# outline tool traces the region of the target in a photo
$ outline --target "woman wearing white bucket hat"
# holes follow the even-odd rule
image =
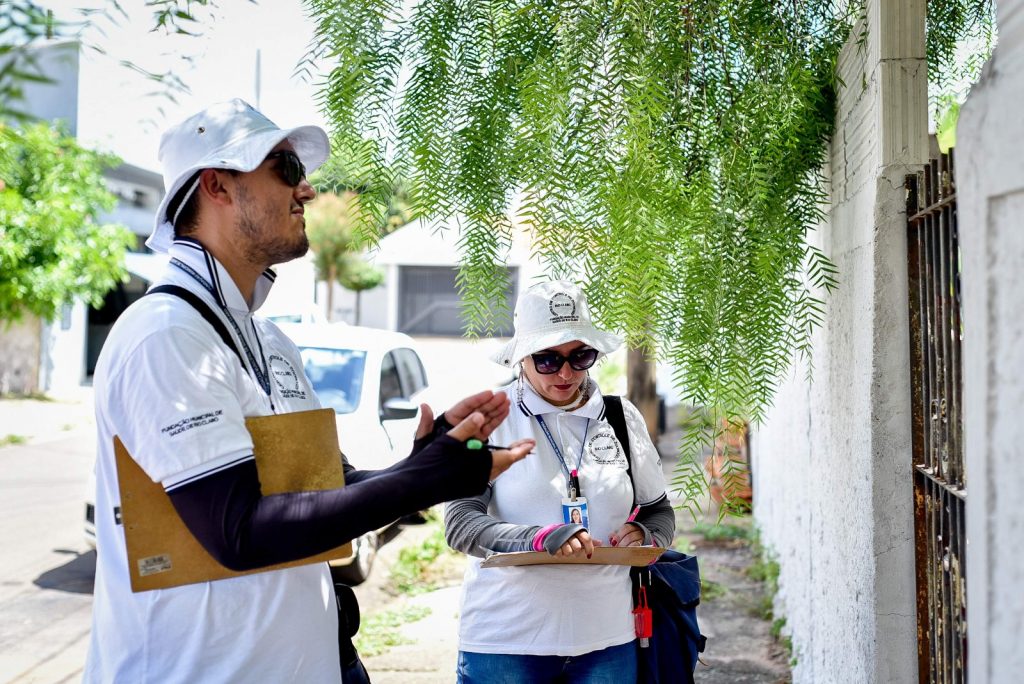
[[[463,683],[530,682],[612,682],[622,684],[636,680],[637,664],[629,567],[616,565],[566,564],[481,568],[480,561],[488,551],[547,551],[555,556],[592,555],[594,546],[670,545],[675,531],[674,513],[667,499],[660,460],[639,411],[626,400],[620,400],[632,456],[628,457],[606,415],[608,405],[588,371],[602,354],[613,352],[621,343],[620,337],[594,327],[583,291],[568,281],[554,281],[537,284],[524,292],[516,303],[514,338],[492,359],[507,367],[519,367],[518,378],[504,389],[515,406],[490,439],[501,444],[528,437],[536,439],[536,455],[513,466],[481,496],[451,502],[445,510],[446,534],[449,545],[470,555],[462,595],[458,681]]]

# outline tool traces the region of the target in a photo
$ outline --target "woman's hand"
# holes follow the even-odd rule
[[[532,452],[536,444],[535,440],[531,439],[522,439],[514,441],[510,444],[508,449],[494,450],[491,452],[492,456],[492,467],[489,480],[493,481],[516,462],[523,459],[527,455]]]
[[[588,531],[584,529],[579,532],[562,545],[554,555],[562,557],[580,556],[585,555],[588,559],[591,558],[595,547],[601,546],[601,542],[592,538]]]
[[[627,546],[642,546],[644,541],[645,535],[643,529],[634,523],[627,522],[616,531],[610,535],[609,541],[612,546],[622,547]]]

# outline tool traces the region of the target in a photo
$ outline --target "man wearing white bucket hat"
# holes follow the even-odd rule
[[[555,281],[535,285],[521,294],[515,309],[513,339],[492,358],[502,366],[519,368],[518,378],[503,390],[514,404],[509,416],[491,435],[499,443],[525,438],[536,440],[537,454],[513,466],[482,495],[448,503],[445,516],[447,540],[451,546],[470,555],[462,593],[458,679],[460,683],[527,682],[533,683],[636,682],[637,662],[629,567],[616,565],[562,564],[480,568],[480,560],[489,551],[545,551],[558,556],[591,555],[595,546],[670,545],[675,531],[674,513],[667,499],[661,463],[639,411],[626,400],[603,396],[588,372],[601,355],[612,352],[622,343],[619,337],[594,327],[584,293],[571,282]],[[615,422],[628,436],[628,445],[618,441]]]
[[[435,431],[430,410],[424,405],[416,448],[409,458],[384,471],[362,472],[345,465],[345,488],[262,497],[245,418],[320,408],[296,348],[275,325],[254,315],[275,280],[270,266],[306,253],[304,206],[316,196],[305,176],[329,156],[326,132],[312,125],[282,130],[240,99],[207,108],[165,132],[159,152],[167,191],[147,245],[171,259],[157,287],[121,315],[104,345],[94,377],[98,439],[96,471],[97,564],[91,642],[83,679],[87,682],[340,682],[338,612],[328,566],[318,563],[133,594],[130,584],[113,447],[115,434],[145,473],[162,486],[187,528],[215,559],[232,570],[254,570],[319,554],[397,518],[451,498],[476,494],[534,446],[524,440],[504,450],[469,449],[468,438],[485,439],[509,412],[506,396],[486,391],[465,399],[441,416]]]

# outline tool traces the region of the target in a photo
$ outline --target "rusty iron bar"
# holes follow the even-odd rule
[[[919,179],[917,175],[907,175],[905,182],[907,203],[906,212],[909,218],[907,226],[909,329],[911,385],[912,463],[919,469],[926,463],[925,417],[922,407],[926,405],[926,381],[924,369],[923,300],[922,276],[923,246],[921,232],[916,225],[924,217],[919,212]],[[918,661],[919,683],[926,684],[931,668],[931,627],[929,595],[927,589],[929,582],[928,563],[915,562],[916,588]],[[914,473],[915,559],[927,558],[929,546],[926,525],[928,500],[918,482],[919,475]]]
[[[966,476],[963,459],[962,420],[962,305],[954,164],[952,155],[933,160],[920,173],[906,177],[909,335],[912,406],[912,455],[914,492],[919,682],[931,684],[961,684],[966,681],[967,654],[965,556],[965,524]]]
[[[919,224],[924,216],[917,209],[924,204],[918,196],[922,188],[917,175],[908,175],[906,179],[906,215],[912,217],[907,221],[906,238],[907,260],[907,297],[909,302],[910,348],[910,441],[913,465],[920,468],[927,464],[927,445],[924,406],[927,402],[925,363],[925,337],[922,332],[925,328],[923,276],[924,244]],[[913,488],[913,544],[915,561],[914,570],[918,608],[918,670],[920,682],[932,669],[932,620],[930,616],[929,588],[930,564],[919,561],[928,557],[929,541],[927,524],[928,516],[928,499],[918,481],[920,474],[915,472]]]
[[[956,459],[950,458],[951,434],[949,417],[952,391],[951,379],[952,373],[950,348],[950,327],[949,323],[951,316],[948,293],[950,280],[949,263],[945,256],[948,252],[949,217],[947,210],[937,213],[937,231],[936,252],[935,257],[938,271],[936,308],[939,314],[936,331],[938,353],[941,359],[939,365],[941,376],[937,378],[941,393],[939,422],[937,427],[940,433],[940,452],[942,479],[951,483],[956,483]],[[941,194],[944,156],[932,161],[932,167],[936,176],[936,188]]]

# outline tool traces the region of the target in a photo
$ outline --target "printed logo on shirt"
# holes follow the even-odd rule
[[[626,459],[616,438],[611,433],[600,432],[592,437],[588,443],[588,449],[594,462],[603,465],[614,465],[622,467],[626,467]]]
[[[576,313],[576,302],[572,297],[565,293],[556,293],[549,301],[549,309],[551,316],[550,323],[575,322],[579,322],[579,317]]]
[[[171,437],[181,434],[189,430],[219,422],[224,410],[215,410],[201,414],[182,419],[161,429],[161,433],[166,436]]]
[[[287,399],[306,399],[306,393],[301,387],[298,375],[295,369],[288,360],[279,355],[271,354],[269,358],[270,371],[272,376],[275,380],[281,396]]]

